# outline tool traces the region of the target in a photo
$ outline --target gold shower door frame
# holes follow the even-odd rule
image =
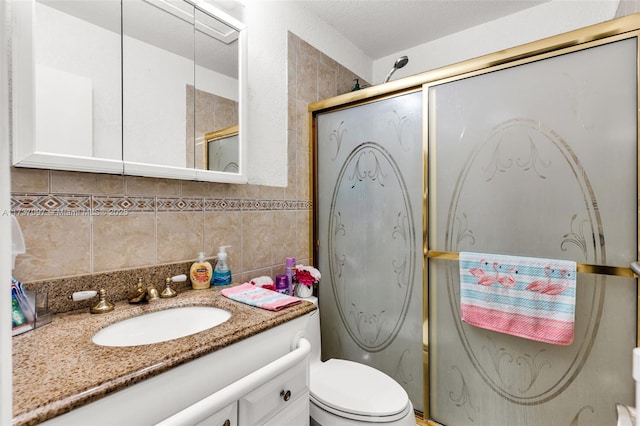
[[[416,90],[422,90],[427,94],[429,87],[447,82],[475,76],[544,59],[625,38],[640,38],[640,14],[635,14],[523,45],[412,76],[313,103],[309,105],[309,126],[312,175],[313,217],[310,231],[312,235],[314,263],[318,260],[317,203],[318,196],[316,184],[317,168],[316,150],[317,146],[317,114],[342,109],[401,95]],[[419,423],[436,426],[440,424],[431,419],[430,411],[429,340],[428,331],[429,309],[429,264],[431,260],[457,261],[459,253],[430,249],[428,235],[429,223],[429,200],[432,196],[433,182],[429,182],[429,108],[428,103],[423,109],[423,186],[424,190],[423,221],[423,256],[423,314],[424,326],[423,330],[424,400],[425,412],[418,416]],[[628,267],[585,263],[577,263],[578,273],[597,274],[615,277],[638,278]],[[636,332],[634,338],[636,342],[640,341],[640,331],[637,325],[640,321],[640,308],[636,313]],[[640,223],[636,223],[636,239],[640,242]],[[640,123],[640,110],[636,117],[636,123]],[[428,96],[423,95],[424,102],[429,103]],[[640,93],[635,93],[636,100],[640,98]],[[635,177],[640,185],[640,176]],[[640,163],[640,158],[636,158],[636,164]],[[636,81],[640,81],[640,76],[636,76]],[[636,302],[640,306],[638,296]],[[640,132],[637,128],[636,135]]]

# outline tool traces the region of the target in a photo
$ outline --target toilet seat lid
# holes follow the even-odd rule
[[[310,391],[312,398],[327,406],[346,414],[352,414],[370,417],[383,417],[394,416],[405,411],[409,403],[408,396],[405,390],[394,380],[384,373],[366,365],[346,360],[331,359],[325,362],[313,363],[310,368]]]

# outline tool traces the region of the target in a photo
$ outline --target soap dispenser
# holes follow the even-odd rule
[[[215,268],[213,273],[213,277],[211,281],[214,286],[228,285],[232,283],[232,275],[227,263],[227,257],[226,248],[231,246],[220,246],[219,251],[217,255],[217,260]]]
[[[207,261],[204,252],[199,252],[198,256],[198,260],[194,262],[190,269],[190,278],[192,285],[192,289],[204,289],[209,288],[212,278],[212,268],[211,264]]]

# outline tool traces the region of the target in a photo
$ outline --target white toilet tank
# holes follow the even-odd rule
[[[320,319],[320,313],[318,308],[316,310],[308,314],[308,321],[305,336],[311,345],[310,363],[321,362],[321,342]],[[313,303],[318,307],[318,300],[315,296],[303,299]]]

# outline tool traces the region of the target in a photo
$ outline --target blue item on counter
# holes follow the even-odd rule
[[[230,246],[221,246],[217,255],[217,260],[216,265],[214,269],[213,276],[211,281],[214,286],[228,285],[232,283],[232,275],[230,270],[227,264],[227,257],[226,248]]]

